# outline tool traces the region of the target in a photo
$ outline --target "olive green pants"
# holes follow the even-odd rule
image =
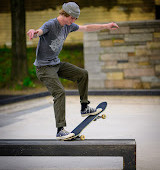
[[[88,103],[88,72],[85,70],[69,63],[63,62],[60,63],[60,64],[53,66],[48,66],[36,67],[36,71],[38,79],[43,82],[43,83],[47,88],[49,92],[50,92],[54,99],[53,98],[54,103],[53,105],[55,114],[56,126],[57,127],[62,127],[66,126],[65,113],[65,92],[64,88],[61,83],[59,79],[59,77],[64,78],[69,80],[74,81],[78,83],[78,88],[80,96],[80,102],[83,103]]]

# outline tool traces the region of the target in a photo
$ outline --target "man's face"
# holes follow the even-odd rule
[[[66,23],[66,25],[70,25],[76,21],[78,19],[71,16],[68,17],[64,17],[67,19],[65,19]]]

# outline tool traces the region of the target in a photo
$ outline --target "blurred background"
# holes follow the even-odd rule
[[[89,90],[103,90],[113,91],[117,95],[119,90],[122,90],[123,94],[127,95],[126,91],[129,89],[134,92],[139,90],[146,92],[150,92],[150,95],[140,96],[142,93],[137,96],[112,96],[107,95],[99,96],[94,95],[89,97],[95,107],[99,101],[108,101],[107,116],[106,121],[100,122],[95,126],[91,126],[85,131],[87,138],[128,139],[136,139],[137,147],[137,169],[160,169],[159,160],[160,156],[159,147],[160,140],[159,135],[159,121],[160,99],[159,95],[160,83],[160,0],[73,0],[80,6],[81,12],[80,16],[76,22],[77,25],[115,22],[119,25],[119,29],[115,31],[111,31],[105,30],[96,32],[86,33],[75,32],[70,34],[65,41],[63,49],[60,54],[61,61],[66,61],[88,70],[89,74]],[[44,23],[50,19],[57,17],[62,5],[70,0],[0,0],[0,105],[5,105],[0,107],[0,138],[5,139],[26,139],[33,138],[42,139],[55,138],[56,130],[53,115],[53,100],[51,96],[43,97],[47,90],[36,76],[35,66],[33,64],[36,57],[36,47],[38,42],[38,38],[30,42],[26,34],[29,29],[37,29]],[[79,101],[79,96],[66,96],[66,106],[68,129],[72,130],[81,120],[79,113],[80,108]],[[26,163],[30,167],[34,167],[36,161],[39,168],[43,163],[45,168],[54,166],[44,162],[46,160],[42,157],[41,164],[33,158],[31,162],[17,160],[14,165],[18,167],[22,164],[26,169]],[[70,90],[77,89],[77,83],[62,79],[60,79],[66,90]],[[2,167],[8,167],[13,170],[14,158],[2,159],[1,157]],[[94,132],[102,130],[100,129],[105,129],[104,133],[95,136]],[[152,96],[152,91],[158,92],[157,96]],[[37,99],[26,101],[25,100],[35,98]],[[29,94],[30,98],[25,96]],[[22,102],[14,103],[18,101]]]
[[[93,23],[101,23],[116,22],[120,25],[120,29],[116,32],[107,30],[93,33],[86,33],[84,34],[79,32],[71,33],[66,40],[62,51],[60,54],[61,61],[67,61],[85,69],[89,70],[90,80],[89,89],[159,89],[160,87],[160,4],[160,0],[76,0],[74,1],[80,6],[81,12],[79,19],[75,23],[81,25]],[[57,17],[63,3],[70,1],[58,0],[60,1],[50,0],[46,1],[42,0],[0,0],[0,74],[0,94],[25,94],[41,92],[47,90],[38,79],[37,79],[33,63],[36,57],[35,52],[38,41],[38,38],[31,41],[26,37],[26,33],[30,28],[38,29],[42,24],[50,19]],[[76,83],[61,79],[62,83],[66,89],[76,89]]]

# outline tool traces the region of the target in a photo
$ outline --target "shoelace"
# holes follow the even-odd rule
[[[70,133],[64,129],[61,131],[65,132],[63,133],[66,134],[66,135]]]
[[[88,105],[87,110],[87,112],[90,113],[95,112],[95,109],[94,108],[90,108]]]

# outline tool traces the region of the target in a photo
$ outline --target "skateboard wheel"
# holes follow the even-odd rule
[[[97,118],[96,118],[92,121],[97,121]]]
[[[102,119],[106,119],[106,115],[104,113],[102,116]]]
[[[80,138],[81,140],[85,140],[85,136],[83,135],[81,135]]]

